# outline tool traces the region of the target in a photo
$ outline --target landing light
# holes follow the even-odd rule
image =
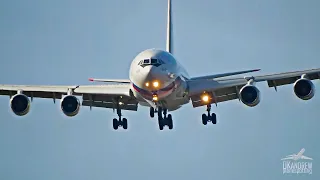
[[[153,101],[158,101],[158,96],[157,95],[153,95],[153,99],[152,97]]]
[[[145,85],[147,87],[149,87],[149,82],[146,82]]]
[[[154,87],[158,87],[159,86],[159,82],[158,81],[154,81],[153,84]]]
[[[210,98],[209,97],[208,95],[203,95],[202,97],[202,101],[207,102],[208,102]]]

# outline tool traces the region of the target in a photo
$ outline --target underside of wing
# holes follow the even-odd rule
[[[215,104],[226,101],[234,100],[239,98],[238,93],[242,86],[236,86],[232,87],[229,87],[220,89],[213,91],[203,91],[203,93],[192,95],[194,96],[190,96],[192,103],[193,107],[197,107],[207,105],[209,101],[211,105],[212,104]],[[208,101],[204,101],[204,96],[206,96],[208,97]]]
[[[315,90],[313,84],[311,80],[320,79],[320,69],[309,69],[311,70],[298,71],[282,73],[265,75],[259,76],[251,76],[239,78],[230,78],[210,79],[212,80],[204,79],[192,79],[188,81],[189,91],[189,95],[192,101],[193,107],[197,107],[209,104],[222,102],[231,100],[238,99],[248,106],[252,107],[257,105],[260,101],[260,92],[255,85],[256,82],[267,81],[268,87],[274,87],[277,91],[277,87],[280,86],[290,84],[294,84],[294,92],[298,98],[303,100],[307,100],[311,99],[314,95]]]
[[[116,109],[118,105],[120,109],[127,110],[137,111],[138,106],[138,102],[137,101],[134,97],[131,92],[130,85],[128,84],[120,84],[116,85],[111,85],[89,86],[81,86],[77,89],[74,91],[77,93],[82,94],[82,100],[83,98],[82,106],[99,107],[109,108]]]
[[[0,85],[0,95],[5,95],[10,96],[10,106],[14,113],[21,116],[27,114],[29,110],[31,102],[34,98],[48,98],[53,99],[53,102],[56,102],[56,99],[61,99],[61,108],[64,113],[68,116],[72,116],[76,115],[79,111],[80,105],[84,106],[95,107],[99,107],[117,109],[121,109],[128,110],[137,111],[138,103],[132,94],[130,84],[111,84],[109,85],[95,85],[73,86],[47,86],[25,85]],[[81,103],[79,99],[82,99],[82,103]],[[27,98],[30,97],[31,101]]]

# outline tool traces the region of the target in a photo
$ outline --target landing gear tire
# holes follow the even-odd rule
[[[163,130],[164,127],[163,120],[161,117],[158,117],[158,121],[159,129],[162,130]]]
[[[128,128],[127,119],[125,118],[123,118],[122,122],[122,126],[125,130],[126,129]]]
[[[208,119],[207,115],[206,114],[202,114],[202,121],[203,125],[207,125]]]
[[[170,113],[167,118],[168,124],[168,126],[170,130],[173,129],[173,123],[172,116]]]
[[[153,118],[154,116],[155,111],[153,107],[150,107],[150,117]]]
[[[212,123],[212,124],[216,124],[217,122],[216,118],[216,114],[214,113],[212,113],[210,119]]]
[[[116,131],[117,130],[119,126],[118,121],[115,117],[113,120],[113,127]]]
[[[167,109],[158,108],[158,121],[159,129],[162,130],[163,130],[164,126],[168,125],[166,126],[168,126],[170,130],[173,129],[173,124],[172,115],[170,114],[167,115]],[[163,112],[163,117],[162,115]]]
[[[162,119],[162,114],[163,112],[161,107],[158,107],[158,117],[161,117]]]

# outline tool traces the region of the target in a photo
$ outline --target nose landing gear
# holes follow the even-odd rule
[[[170,114],[167,115],[167,109],[163,109],[160,107],[159,106],[157,113],[158,111],[158,119],[159,129],[162,130],[163,130],[164,126],[168,125],[166,126],[168,126],[170,130],[173,129],[173,124],[172,115]],[[162,115],[163,113],[163,117]]]
[[[210,114],[211,109],[211,105],[209,105],[211,104],[207,105],[207,114],[203,113],[205,114],[202,114],[202,122],[204,125],[208,125],[206,124],[210,121],[213,123],[211,124],[216,124],[217,122],[216,118],[216,114],[214,113]]]

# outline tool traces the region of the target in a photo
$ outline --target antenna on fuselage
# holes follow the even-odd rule
[[[166,51],[171,52],[169,53],[173,53],[173,47],[172,30],[172,18],[171,16],[172,12],[171,7],[172,5],[171,0],[168,0],[168,6],[167,23],[167,32],[166,47]]]

